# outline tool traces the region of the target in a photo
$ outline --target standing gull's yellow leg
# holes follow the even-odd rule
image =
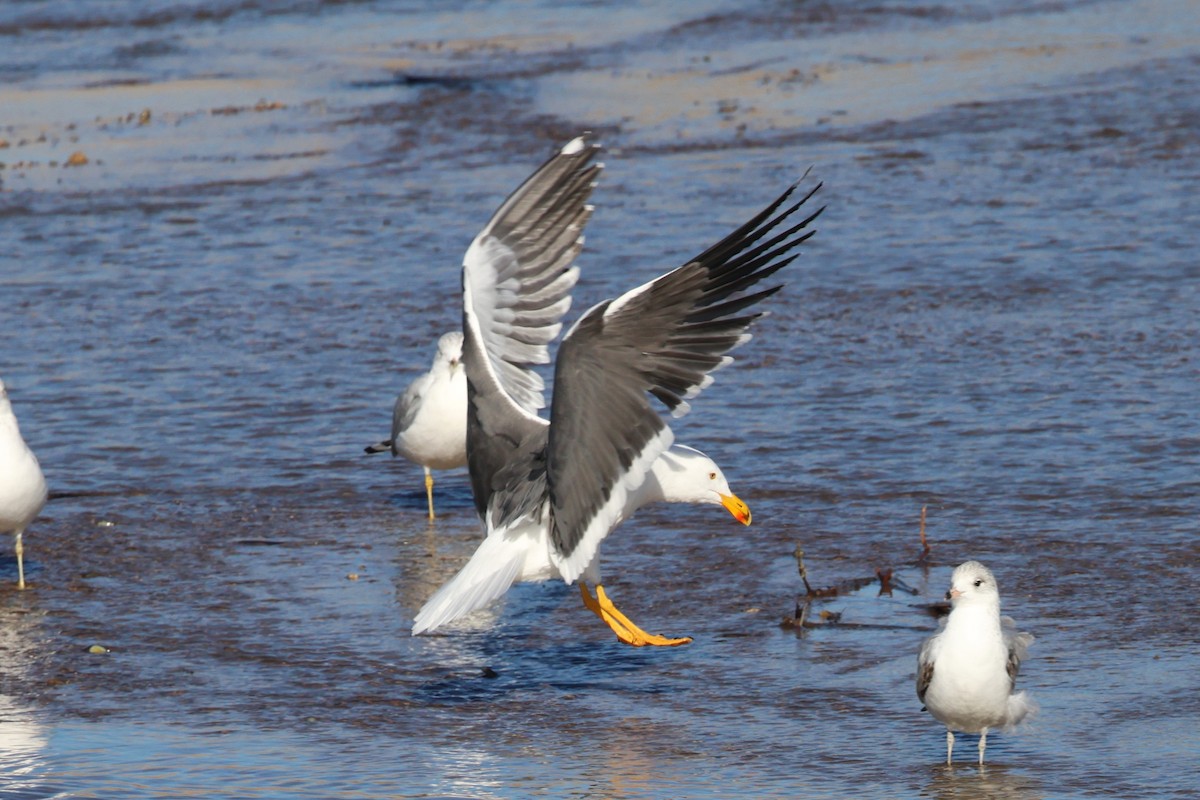
[[[435,519],[433,500],[433,495],[432,491],[434,482],[430,468],[425,467],[425,485],[427,493],[428,509],[428,514],[430,521]]]
[[[24,590],[26,586],[23,567],[23,545],[22,538],[23,530],[18,530],[15,534],[15,554],[17,559],[19,576],[18,587],[19,590]]]

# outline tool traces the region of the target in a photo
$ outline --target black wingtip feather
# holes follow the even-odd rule
[[[783,285],[752,288],[791,263],[813,231],[804,229],[825,209],[821,208],[797,223],[797,212],[821,187],[820,183],[796,201],[799,180],[750,220],[683,266],[585,312],[559,347],[547,447],[547,467],[551,514],[551,539],[558,554],[573,555],[589,526],[617,483],[630,478],[614,466],[619,462],[627,471],[633,454],[643,453],[665,426],[651,397],[675,415],[688,409],[688,401],[704,387],[706,375],[726,362],[726,354],[745,340],[748,327],[766,312],[747,310],[778,292]]]

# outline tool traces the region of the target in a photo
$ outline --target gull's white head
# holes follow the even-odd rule
[[[945,596],[955,607],[964,603],[973,604],[990,604],[999,605],[999,592],[994,576],[988,568],[976,561],[968,561],[958,566],[952,574],[951,587]]]
[[[461,363],[463,344],[463,336],[461,332],[454,331],[443,334],[438,341],[438,347],[435,362],[441,364],[445,364],[453,368]]]
[[[682,445],[674,445],[661,455],[652,468],[667,501],[715,504],[723,506],[740,522],[748,526],[751,522],[751,514],[747,505],[732,492],[720,467],[710,458],[698,450]]]

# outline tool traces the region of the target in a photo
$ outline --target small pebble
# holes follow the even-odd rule
[[[77,151],[72,153],[65,163],[65,166],[80,166],[88,164],[88,159],[82,151]]]
[[[358,581],[359,577],[358,573],[350,573],[345,577],[349,580],[354,581]]]
[[[88,649],[88,653],[93,654],[106,654],[110,652],[109,649],[101,645],[96,644],[89,647]]]

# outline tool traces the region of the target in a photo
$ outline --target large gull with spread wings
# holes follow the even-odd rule
[[[468,462],[476,508],[485,523],[487,536],[462,570],[432,596],[414,619],[413,634],[429,631],[496,600],[515,582],[559,578],[570,584],[578,579],[585,604],[629,644],[675,645],[691,640],[648,635],[614,607],[599,583],[599,550],[604,537],[640,506],[657,500],[719,503],[748,525],[749,510],[730,490],[718,466],[700,452],[673,443],[673,432],[651,403],[653,396],[676,417],[688,412],[689,400],[712,382],[711,372],[731,362],[728,352],[748,339],[747,327],[764,312],[749,310],[782,287],[754,288],[798,256],[796,248],[813,234],[809,226],[820,212],[797,213],[820,185],[797,199],[795,184],[743,226],[677,269],[587,310],[564,337],[558,349],[549,421],[539,416],[545,385],[531,366],[549,361],[547,345],[558,336],[579,271],[572,263],[583,245],[581,231],[592,211],[588,201],[600,165],[591,162],[599,148],[581,136],[564,147],[509,197],[470,246],[464,259],[464,362],[468,387]],[[588,583],[596,583],[596,599],[589,594]]]

